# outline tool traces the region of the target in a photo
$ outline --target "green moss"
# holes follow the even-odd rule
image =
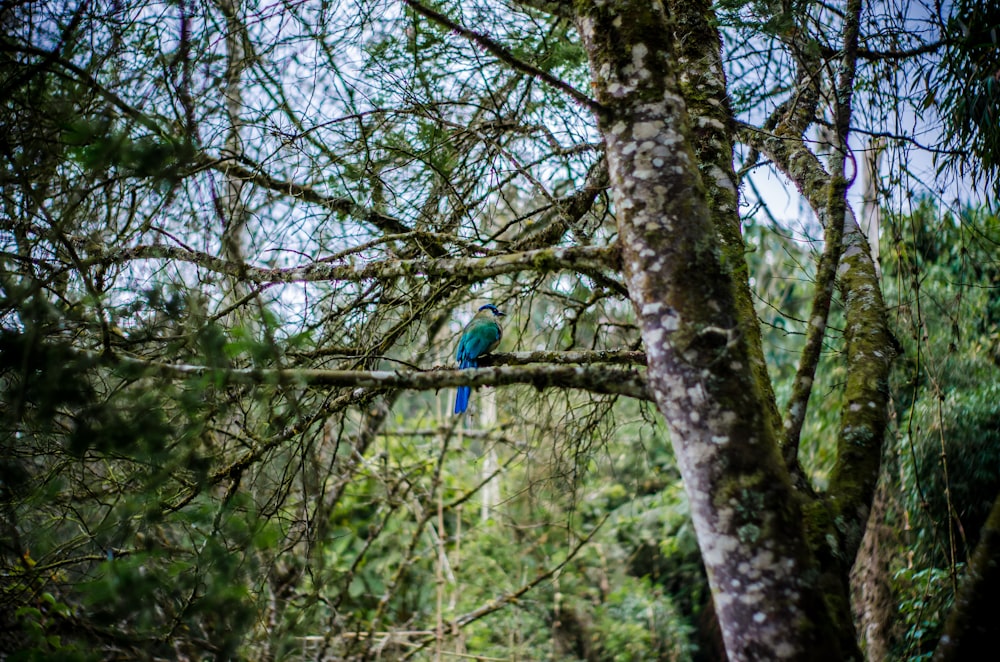
[[[533,256],[532,262],[532,268],[540,273],[548,273],[558,269],[558,262],[551,251],[542,251]]]
[[[840,285],[846,299],[849,373],[845,387],[841,437],[838,444],[838,460],[831,476],[830,491],[850,512],[843,512],[848,521],[857,520],[859,504],[868,503],[873,492],[881,458],[880,450],[887,421],[888,383],[889,364],[894,353],[886,324],[884,305],[877,287],[871,284],[877,283],[873,265],[859,254],[844,259],[841,271]],[[848,552],[860,543],[860,539],[849,541]]]

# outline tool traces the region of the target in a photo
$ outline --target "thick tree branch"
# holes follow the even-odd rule
[[[293,384],[311,387],[388,388],[428,390],[459,386],[499,386],[528,383],[539,389],[553,387],[574,388],[600,394],[619,395],[649,400],[644,373],[637,370],[599,366],[557,366],[545,365],[467,369],[398,370],[394,371],[351,370],[239,368],[218,368],[195,365],[161,363],[120,356],[103,359],[112,365],[126,370],[169,379],[180,379],[193,376],[213,375],[223,383],[232,385]]]
[[[604,363],[634,365],[646,365],[646,354],[640,351],[618,350],[606,351],[540,351],[501,353],[495,352],[480,359],[481,366],[502,365],[523,365],[535,363],[543,363],[553,365]]]
[[[876,482],[884,433],[888,418],[888,375],[895,349],[887,324],[885,305],[867,241],[846,201],[842,220],[844,224],[843,250],[838,271],[838,283],[844,297],[847,342],[846,355],[847,378],[838,444],[837,462],[831,476],[829,494],[836,508],[844,546],[837,554],[846,559],[853,558],[859,545]],[[785,139],[744,126],[740,137],[749,144],[754,144],[792,180],[818,216],[826,219],[829,197],[829,177],[817,158],[801,141]]]
[[[838,271],[838,281],[846,316],[846,359],[847,373],[841,419],[837,441],[837,459],[830,478],[829,491],[845,524],[845,558],[853,559],[860,544],[877,480],[888,414],[890,368],[895,354],[894,341],[888,327],[885,304],[866,238],[850,209],[846,219],[849,229],[845,231],[844,251]]]
[[[750,361],[774,430],[780,429],[781,419],[765,359],[760,325],[755,310],[749,282],[749,269],[746,259],[746,246],[742,236],[736,175],[733,168],[732,114],[723,64],[721,37],[715,24],[710,20],[712,3],[706,0],[670,0],[669,7],[674,19],[678,45],[678,66],[688,73],[681,77],[680,84],[690,119],[693,145],[707,192],[713,224],[719,237],[724,266],[730,273],[741,332],[747,343]]]
[[[867,61],[902,60],[936,52],[949,45],[952,41],[942,39],[909,49],[899,50],[880,51],[867,49],[857,49],[857,57]],[[821,46],[821,52],[824,57],[833,58],[839,54],[837,50],[828,46]]]
[[[526,365],[536,363],[542,363],[554,365],[608,363],[630,365],[646,365],[646,355],[643,351],[620,350],[571,351],[552,351],[540,350],[527,352],[494,352],[479,359],[480,367],[487,367],[498,365]],[[340,346],[342,347],[322,348],[312,352],[289,352],[290,356],[305,358],[336,357],[341,358],[369,356],[371,351],[364,348]]]
[[[817,266],[817,275],[805,344],[799,361],[791,395],[787,404],[783,425],[785,432],[782,449],[786,464],[796,476],[801,476],[798,461],[799,441],[826,332],[837,266],[841,251],[843,223],[830,221],[846,187],[839,176],[830,177],[819,165],[820,177],[828,186],[823,204],[813,206],[825,231],[824,250]],[[792,94],[777,108],[764,125],[775,137],[789,139],[789,144],[808,152],[802,139],[805,132],[815,120],[820,98],[820,75],[823,64],[817,42],[802,26],[796,24],[783,35],[783,40],[789,47],[796,63],[796,82]],[[853,81],[854,52],[857,45],[857,32],[848,28],[844,42],[852,45],[844,51],[844,63],[850,62],[850,76]],[[752,142],[751,161],[756,162],[760,147]],[[850,108],[841,104],[837,108]]]
[[[831,170],[825,204],[819,218],[824,228],[824,249],[817,266],[816,280],[805,345],[799,363],[786,413],[784,456],[789,466],[796,466],[801,433],[827,327],[847,213],[846,194],[848,183],[845,178],[845,163],[847,156],[854,81],[862,4],[861,0],[849,0],[846,9],[843,33],[844,45],[841,55],[840,73],[836,82],[834,104],[834,123],[837,158],[831,159]]]
[[[381,392],[391,399],[401,389],[427,390],[467,384],[489,386],[529,383],[538,387],[568,387],[598,393],[650,400],[643,371],[598,367],[577,368],[551,368],[552,363],[644,363],[644,357],[640,352],[610,351],[606,352],[532,352],[487,355],[482,362],[487,366],[492,363],[518,365],[536,360],[545,360],[550,364],[530,368],[492,368],[476,370],[380,371],[275,369],[245,370],[158,363],[122,356],[103,356],[81,351],[96,362],[116,366],[131,374],[156,375],[168,379],[181,379],[195,375],[216,374],[223,383],[241,385],[276,384],[312,386],[335,386],[351,390],[328,402],[311,414],[310,420],[289,425],[227,465],[213,472],[206,484],[213,486],[228,480],[237,480],[249,467],[265,458],[271,451],[300,434],[302,430],[346,407],[366,402]],[[176,511],[186,506],[205,486],[198,485],[170,503],[162,505],[166,511]]]
[[[786,464],[790,467],[797,467],[801,431],[805,420],[814,380],[827,330],[828,318],[833,296],[837,265],[840,257],[843,232],[843,223],[827,219],[824,228],[824,249],[818,262],[811,307],[805,341],[793,383],[784,418],[785,437],[782,451]],[[828,209],[832,206],[845,187],[832,177],[828,189]]]

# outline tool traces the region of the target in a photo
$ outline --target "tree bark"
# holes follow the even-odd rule
[[[659,409],[665,417],[691,505],[691,511],[730,660],[842,660],[857,656],[856,651],[844,651],[823,598],[816,566],[806,542],[802,512],[780,454],[770,408],[755,376],[748,339],[742,331],[733,279],[722,263],[719,237],[692,146],[685,103],[679,87],[671,18],[661,4],[629,0],[601,4],[578,1],[576,21],[589,59],[599,105],[598,122],[604,140],[621,242],[626,282],[647,350],[649,383]]]
[[[858,631],[867,659],[874,660],[888,660],[890,644],[890,631],[895,609],[895,603],[890,582],[890,563],[896,542],[890,527],[884,524],[889,505],[889,483],[883,479],[878,485],[869,520],[851,575],[853,612]]]

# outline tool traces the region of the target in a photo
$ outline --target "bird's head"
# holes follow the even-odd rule
[[[491,304],[487,304],[479,307],[478,312],[489,311],[495,316],[505,316],[505,313],[499,310],[495,305]]]

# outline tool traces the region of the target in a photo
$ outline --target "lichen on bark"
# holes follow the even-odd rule
[[[715,196],[702,177],[679,75],[674,21],[663,4],[626,0],[596,3],[576,2],[577,22],[590,61],[594,90],[601,109],[597,121],[604,139],[629,295],[636,310],[648,359],[648,377],[655,401],[666,419],[691,505],[692,514],[730,659],[845,659],[820,586],[821,575],[807,546],[800,505],[780,455],[769,402],[751,359],[750,334],[742,332],[747,311],[738,307],[733,254],[722,249],[718,224],[734,225],[730,216],[717,221],[711,205],[725,200],[723,177],[715,179]],[[685,76],[712,75],[704,60],[686,62]]]

